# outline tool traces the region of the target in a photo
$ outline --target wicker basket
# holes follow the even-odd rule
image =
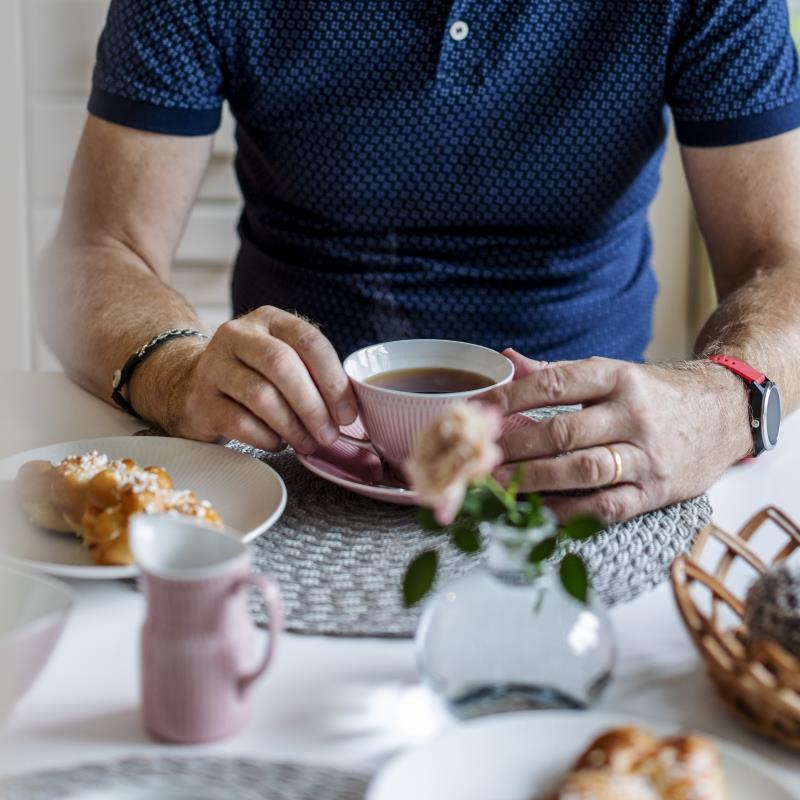
[[[701,532],[690,554],[678,558],[672,568],[672,585],[680,612],[722,698],[755,730],[795,750],[800,750],[800,661],[775,643],[750,643],[744,619],[744,597],[737,596],[730,585],[731,571],[748,570],[754,579],[769,567],[752,548],[754,536],[764,523],[772,521],[786,536],[786,542],[771,559],[772,564],[784,560],[800,546],[800,529],[778,509],[770,506],[754,516],[735,537],[711,524]],[[713,571],[709,572],[699,564],[708,562],[711,550],[718,549],[713,543],[721,544],[721,551]]]

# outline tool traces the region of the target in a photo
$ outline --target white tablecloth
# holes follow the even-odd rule
[[[303,761],[371,772],[402,747],[417,743],[454,724],[416,680],[412,642],[338,639],[285,635],[274,667],[256,689],[254,719],[244,734],[223,743],[193,748],[169,747],[150,741],[142,731],[138,714],[138,633],[143,614],[143,597],[123,583],[73,583],[80,599],[56,651],[32,690],[20,703],[0,737],[0,774],[111,760],[134,755],[223,754]],[[597,708],[663,721],[727,738],[770,760],[777,774],[800,795],[800,757],[752,734],[717,700],[678,615],[667,585],[612,613],[619,644],[619,661],[614,680]],[[58,374],[3,375],[1,455],[58,441],[134,432],[138,424],[83,392]],[[786,422],[780,448],[757,462],[732,469],[711,491],[717,523],[733,531],[762,506],[772,502],[800,520],[799,478],[800,414]]]

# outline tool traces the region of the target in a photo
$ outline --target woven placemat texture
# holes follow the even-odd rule
[[[439,544],[441,581],[456,577],[477,564],[479,557],[462,555],[441,536],[432,536],[419,529],[414,509],[378,502],[349,492],[310,473],[287,451],[274,456],[239,445],[230,445],[265,461],[283,477],[290,495],[283,517],[252,545],[256,569],[271,573],[282,586],[288,629],[301,633],[358,636],[413,636],[420,610],[403,608],[400,591],[401,579],[408,562],[421,550]],[[587,561],[595,593],[609,606],[630,600],[666,579],[673,559],[690,548],[697,533],[711,520],[711,507],[707,497],[701,496],[642,516],[626,523],[614,526],[579,548]],[[256,605],[255,613],[263,620],[263,611]]]
[[[166,790],[181,791],[181,796],[220,800],[363,800],[368,781],[365,776],[314,766],[289,763],[274,763],[245,759],[209,757],[193,758],[133,758],[106,764],[89,764],[63,770],[55,770],[0,779],[0,800],[78,800],[90,792],[92,797],[112,799],[135,789],[145,798],[150,790],[154,799],[167,796]]]

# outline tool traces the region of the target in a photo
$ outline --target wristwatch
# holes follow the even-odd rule
[[[751,424],[753,443],[752,457],[756,457],[765,451],[773,449],[777,443],[781,420],[781,403],[778,387],[763,374],[744,362],[726,355],[715,355],[708,358],[712,362],[725,367],[748,383]]]

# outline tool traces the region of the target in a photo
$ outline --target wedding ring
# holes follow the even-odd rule
[[[615,470],[613,478],[608,485],[611,486],[618,484],[621,480],[622,476],[622,461],[619,453],[615,447],[611,445],[605,445],[606,449],[610,452],[614,460]]]

